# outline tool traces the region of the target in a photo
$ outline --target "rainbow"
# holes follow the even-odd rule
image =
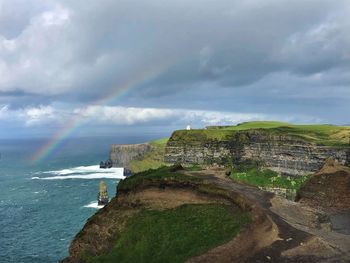
[[[84,116],[92,107],[104,105],[108,105],[112,101],[119,99],[124,96],[129,92],[143,83],[151,80],[169,68],[173,63],[168,63],[160,66],[145,70],[141,72],[135,77],[126,81],[117,87],[111,92],[100,98],[90,105],[86,107],[83,111],[75,115],[59,130],[42,146],[39,149],[31,158],[31,163],[34,164],[41,161],[45,160],[47,158],[57,149],[63,144],[65,140],[85,123],[86,119]]]

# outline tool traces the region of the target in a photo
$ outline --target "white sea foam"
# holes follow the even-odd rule
[[[35,194],[45,194],[48,192],[45,190],[42,190],[33,192]]]
[[[91,166],[82,166],[70,168],[66,169],[49,171],[40,172],[38,173],[45,174],[65,175],[73,174],[82,173],[114,173],[124,168],[114,168],[116,167],[106,169],[102,169],[98,166],[100,165],[93,165]]]
[[[75,179],[104,179],[102,178],[109,179],[123,179],[126,177],[121,174],[101,173],[96,173],[94,174],[88,174],[84,175],[80,174],[74,175],[60,176],[44,177],[38,178],[40,177],[32,177],[32,179],[45,180],[56,180]]]
[[[97,164],[92,166],[82,166],[66,169],[52,171],[48,171],[40,172],[40,174],[51,174],[56,176],[40,177],[36,176],[31,179],[50,180],[54,180],[77,179],[103,179],[101,178],[110,179],[125,179],[124,172],[124,168],[117,168],[101,169]]]
[[[104,205],[98,205],[98,202],[91,202],[90,204],[83,206],[86,208],[90,208],[99,209],[104,207]]]

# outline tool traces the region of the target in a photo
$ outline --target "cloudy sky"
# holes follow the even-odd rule
[[[280,120],[301,123],[322,123],[349,124],[350,98],[350,2],[346,0],[236,0],[141,0],[0,0],[0,137],[51,136],[55,132],[75,126],[75,135],[98,135],[112,134],[117,130],[142,132],[162,129],[166,132],[184,127],[188,124],[197,127],[214,124],[231,124],[251,120]]]

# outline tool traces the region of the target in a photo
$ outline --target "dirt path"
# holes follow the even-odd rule
[[[278,237],[272,245],[263,249],[248,260],[248,262],[332,262],[350,262],[350,235],[341,229],[330,229],[331,225],[329,219],[324,219],[324,215],[315,209],[299,203],[293,202],[264,191],[259,190],[258,188],[234,182],[230,179],[226,177],[223,170],[208,169],[203,171],[195,172],[185,172],[190,175],[200,176],[209,182],[228,190],[241,193],[261,207],[268,216],[274,221],[278,228],[279,233]],[[333,221],[338,220],[339,225],[348,219],[347,216],[333,217]]]

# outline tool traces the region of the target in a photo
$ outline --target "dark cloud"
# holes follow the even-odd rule
[[[133,82],[134,89],[121,99],[112,102],[119,105],[164,108],[194,109],[271,114],[282,113],[286,115],[300,114],[313,116],[326,122],[346,122],[349,109],[350,61],[350,5],[348,1],[318,0],[270,0],[230,1],[226,0],[210,1],[187,1],[183,0],[169,1],[154,0],[148,1],[84,1],[68,0],[57,1],[24,0],[0,1],[0,105],[12,105],[16,108],[65,103],[73,109],[77,105],[91,104],[99,98],[119,89],[125,82]]]

